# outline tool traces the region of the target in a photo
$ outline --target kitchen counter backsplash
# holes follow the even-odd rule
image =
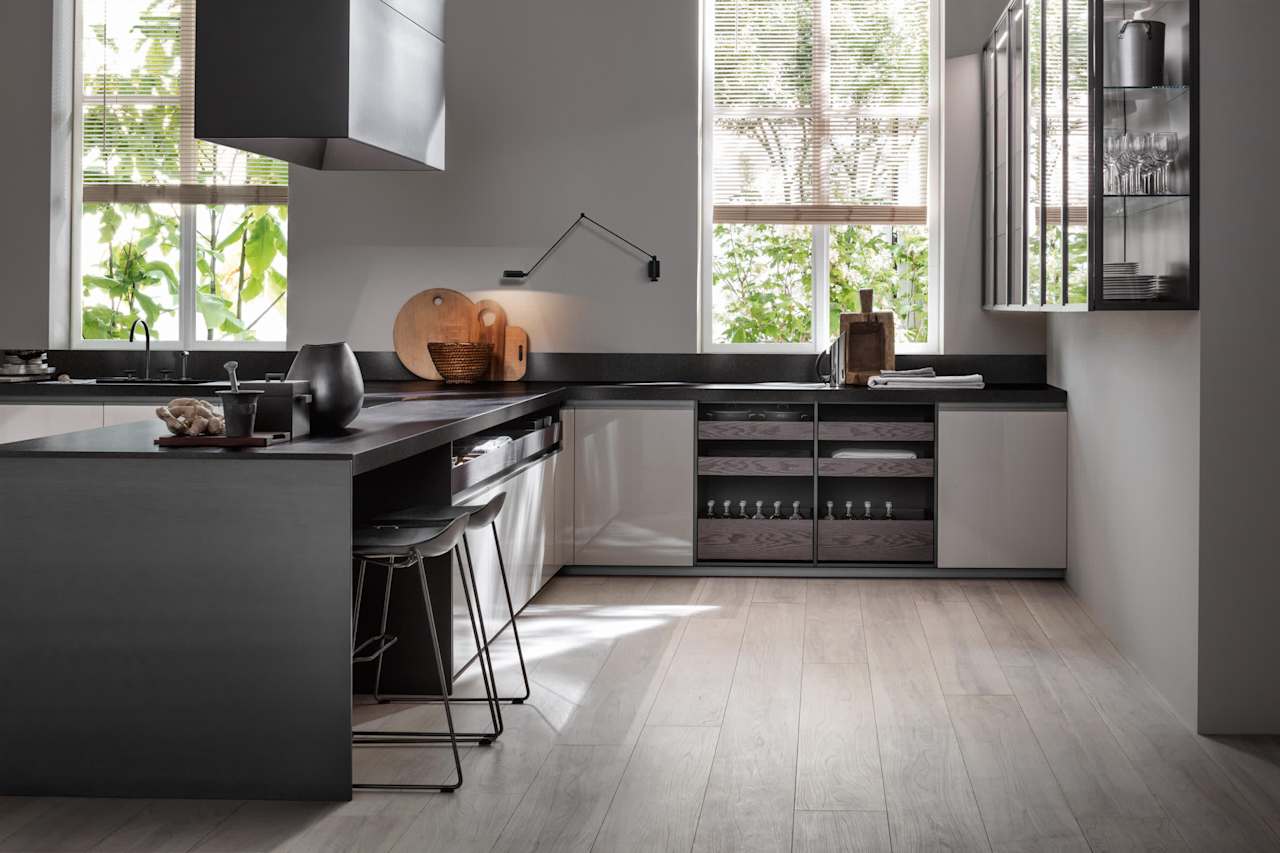
[[[655,382],[749,383],[754,382],[813,382],[815,356],[796,354],[729,354],[534,353],[530,352],[526,382],[576,383]],[[1048,380],[1045,355],[898,355],[897,366],[900,370],[931,366],[941,375],[983,374],[988,384],[1043,384]],[[236,350],[192,350],[187,368],[191,378],[224,379],[223,364],[230,359],[239,362],[239,376],[254,380],[268,373],[286,373],[296,354],[292,351]],[[141,346],[127,350],[62,350],[49,352],[49,364],[76,379],[121,375],[126,370],[141,370]],[[402,366],[394,352],[356,352],[365,381],[409,381],[417,379]],[[163,370],[171,370],[174,377],[180,376],[180,355],[174,351],[152,351],[151,375],[158,378]]]

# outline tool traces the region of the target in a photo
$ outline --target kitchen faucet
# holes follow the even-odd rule
[[[151,341],[149,325],[143,318],[137,318],[131,326],[129,336],[130,343],[134,342],[136,328],[140,323],[143,327],[145,334],[144,379],[150,380],[150,369]]]

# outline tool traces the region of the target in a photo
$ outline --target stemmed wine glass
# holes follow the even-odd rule
[[[1151,135],[1146,133],[1127,134],[1125,146],[1130,174],[1130,185],[1129,194],[1142,194],[1146,192],[1145,177],[1150,174],[1151,158]]]
[[[1105,180],[1107,184],[1106,193],[1111,194],[1120,194],[1124,192],[1121,180],[1121,164],[1123,160],[1125,134],[1118,129],[1110,128],[1104,131],[1103,154]]]
[[[1177,132],[1159,132],[1154,134],[1152,150],[1152,154],[1158,167],[1159,185],[1155,191],[1161,194],[1169,194],[1171,190],[1170,175],[1172,165],[1177,159],[1179,152],[1179,140]]]

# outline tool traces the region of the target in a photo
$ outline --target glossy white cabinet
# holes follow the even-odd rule
[[[695,415],[692,404],[666,407],[579,407],[575,409],[574,506],[575,527],[574,564],[584,566],[692,566],[694,549]]]
[[[103,408],[101,404],[75,405],[0,404],[0,443],[14,442],[96,428],[103,426]]]
[[[1065,569],[1067,556],[1067,411],[971,409],[942,406],[938,416],[937,515],[939,568],[965,569]]]
[[[155,421],[159,429],[156,435],[164,435],[166,430],[155,414],[157,404],[130,404],[128,405],[103,405],[103,426],[112,426],[135,422],[150,421]]]

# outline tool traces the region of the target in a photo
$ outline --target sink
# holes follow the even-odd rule
[[[146,379],[134,377],[107,377],[92,380],[95,384],[106,385],[194,385],[209,384],[215,380],[199,379],[160,378]]]
[[[797,382],[761,382],[757,383],[723,383],[709,384],[705,387],[720,389],[747,389],[782,390],[834,390],[826,382],[813,382],[809,383]]]

